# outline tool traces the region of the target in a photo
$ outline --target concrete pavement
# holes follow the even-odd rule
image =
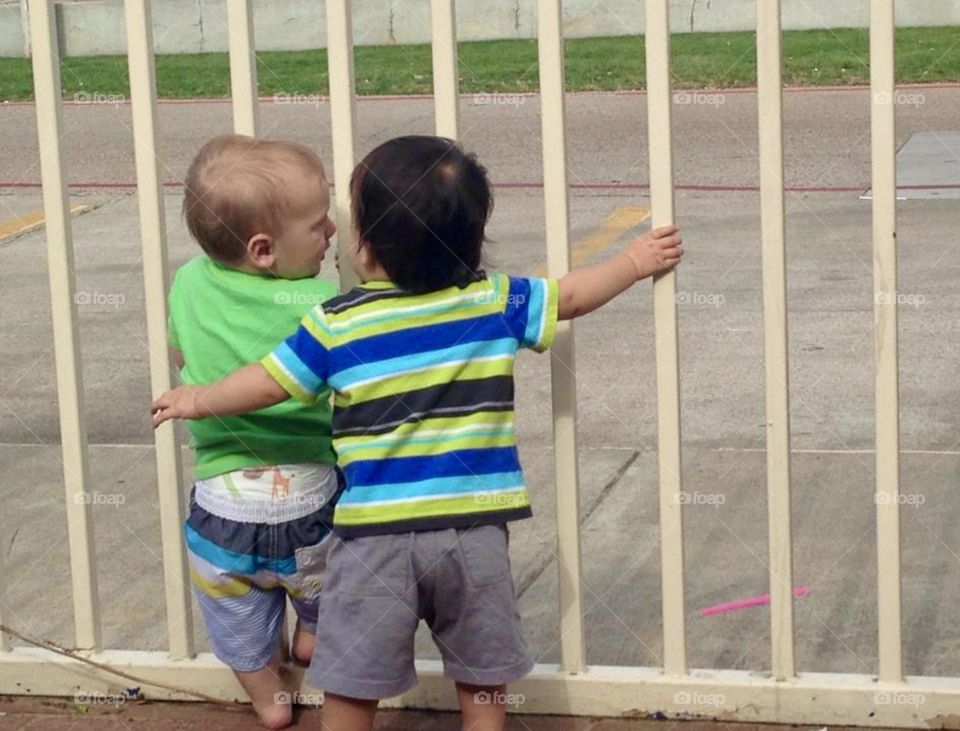
[[[869,188],[869,90],[865,88],[820,89],[804,88],[784,92],[786,186]],[[756,94],[748,89],[675,93],[673,109],[676,181],[680,185],[742,186],[758,183]],[[569,182],[574,185],[637,184],[647,182],[646,95],[641,93],[586,92],[566,95]],[[542,178],[539,103],[537,95],[479,94],[462,97],[460,138],[490,168],[492,180],[499,184],[539,182]],[[135,179],[130,106],[104,94],[105,103],[66,103],[64,110],[64,147],[70,180],[79,183],[132,183]],[[168,101],[159,104],[158,155],[165,181],[181,182],[192,155],[208,137],[233,129],[229,99],[198,102]],[[332,168],[329,101],[292,90],[259,103],[260,136],[293,138],[314,146]],[[357,104],[357,154],[397,134],[433,134],[433,103],[431,98],[360,97]],[[0,188],[39,181],[35,112],[31,103],[0,104],[4,133],[0,138]],[[914,132],[955,130],[960,87],[956,85],[906,86],[897,97],[897,146],[902,146]],[[97,99],[95,88],[89,90],[89,100]],[[517,74],[532,73],[532,69],[518,69]]]
[[[872,330],[873,300],[870,207],[857,195],[869,186],[869,93],[853,90],[791,92],[786,95],[787,184],[800,190],[787,194],[795,582],[811,589],[796,605],[798,667],[802,670],[874,672],[876,660]],[[676,209],[688,249],[678,279],[684,445],[684,489],[695,498],[685,511],[688,643],[691,667],[769,669],[769,612],[762,608],[703,618],[698,609],[767,591],[761,274],[758,195],[747,188],[757,183],[755,96],[741,92],[675,106],[676,180],[689,188],[677,192]],[[163,649],[165,640],[155,473],[147,407],[149,398],[136,200],[130,189],[104,187],[134,180],[128,107],[68,106],[66,147],[71,180],[100,186],[77,188],[71,198],[93,209],[73,219],[79,317],[94,491],[118,499],[94,506],[105,644],[113,648]],[[904,658],[910,674],[960,675],[960,558],[960,508],[954,498],[960,479],[960,395],[955,384],[960,348],[960,250],[956,245],[960,211],[952,200],[910,200],[899,205],[901,402],[903,522]],[[584,584],[586,595],[588,660],[600,664],[659,664],[661,651],[656,473],[656,401],[650,284],[646,283],[576,324]],[[44,235],[39,231],[0,241],[0,499],[0,538],[8,581],[3,619],[30,635],[71,645],[72,625]],[[518,363],[518,433],[537,515],[511,530],[513,568],[530,643],[542,662],[558,659],[552,432],[548,356],[525,355]],[[465,106],[462,135],[500,185],[490,230],[489,268],[517,273],[531,272],[544,261],[538,106],[536,97],[518,97],[513,104]],[[643,95],[576,94],[568,99],[571,183],[571,235],[574,242],[589,236],[616,208],[647,203]],[[0,218],[41,208],[31,106],[1,106]],[[162,104],[161,155],[168,180],[177,181],[201,140],[229,128],[229,106],[220,103]],[[432,131],[431,102],[417,99],[360,102],[358,150],[399,133]],[[331,167],[326,102],[285,105],[262,102],[263,133],[314,143]],[[960,89],[924,89],[924,104],[898,107],[898,145],[914,132],[951,130]],[[176,267],[198,251],[179,220],[179,192],[172,188],[165,200],[171,260]],[[435,654],[424,637],[422,654]]]

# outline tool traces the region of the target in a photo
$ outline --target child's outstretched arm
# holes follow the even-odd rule
[[[573,270],[559,280],[559,300],[558,315],[561,320],[572,319],[593,311],[609,301],[641,279],[669,270],[679,263],[683,252],[681,239],[677,226],[670,225],[654,229],[632,240],[624,251],[609,259],[598,264]]]
[[[155,428],[165,421],[175,418],[195,419],[244,413],[267,407],[286,400],[290,396],[260,363],[248,365],[209,385],[182,385],[167,392],[153,402],[151,411]]]

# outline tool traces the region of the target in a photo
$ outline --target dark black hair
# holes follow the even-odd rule
[[[355,169],[351,179],[353,218],[359,232],[361,246],[369,246],[374,257],[398,287],[418,294],[456,285],[462,286],[483,276],[480,266],[485,226],[493,207],[493,199],[485,168],[478,163],[474,155],[465,153],[454,140],[428,136],[405,136],[390,140],[371,151]]]

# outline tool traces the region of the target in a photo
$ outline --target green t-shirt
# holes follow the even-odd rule
[[[295,332],[305,312],[339,293],[334,283],[320,279],[283,280],[230,270],[204,255],[185,263],[177,272],[169,297],[169,344],[184,354],[185,364],[180,377],[187,384],[208,384],[247,364],[255,363],[274,350],[284,338]],[[195,475],[198,480],[253,466],[300,463],[336,463],[331,441],[332,409],[328,390],[322,391],[312,405],[306,406],[292,399],[249,414],[189,421],[191,445],[196,451]]]

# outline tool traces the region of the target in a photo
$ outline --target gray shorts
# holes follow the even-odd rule
[[[529,673],[534,663],[524,639],[510,569],[506,526],[489,525],[463,530],[454,529],[371,536],[335,541],[328,557],[326,582],[320,598],[316,650],[306,679],[310,685],[350,698],[379,699],[401,694],[416,685],[414,638],[420,620],[426,621],[442,657],[445,676],[463,683],[490,687],[515,681]]]

